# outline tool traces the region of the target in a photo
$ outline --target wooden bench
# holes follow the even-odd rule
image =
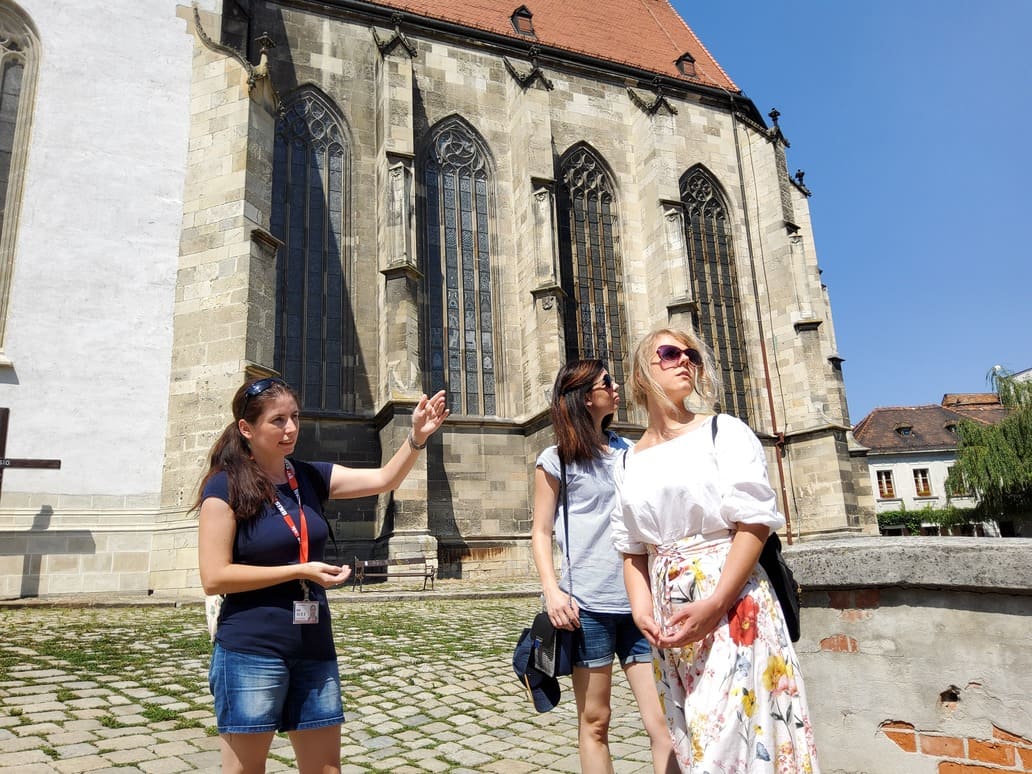
[[[356,588],[361,592],[364,581],[371,578],[422,577],[424,592],[428,580],[432,591],[437,569],[435,564],[423,557],[379,559],[362,560],[355,556],[353,580],[353,592]],[[410,568],[401,570],[393,569],[399,567]]]

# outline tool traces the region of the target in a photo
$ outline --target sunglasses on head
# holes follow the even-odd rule
[[[267,377],[252,383],[245,392],[244,399],[241,408],[241,417],[245,414],[249,402],[252,398],[256,397],[274,385],[288,386],[283,379],[276,377]]]
[[[570,386],[563,390],[560,394],[565,395],[575,391],[582,390],[605,389],[612,390],[613,386],[613,380],[610,374],[602,374],[601,385],[589,384],[583,384]]]
[[[656,352],[662,362],[667,363],[679,363],[682,357],[687,357],[690,362],[695,366],[701,366],[703,362],[701,354],[695,348],[681,348],[674,345],[666,344],[658,347]]]

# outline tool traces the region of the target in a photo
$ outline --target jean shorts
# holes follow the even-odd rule
[[[226,650],[216,643],[212,656],[209,674],[209,687],[214,698],[216,722],[220,734],[303,730],[342,724],[344,719],[337,660],[288,659]]]
[[[577,653],[574,665],[578,667],[595,668],[606,666],[613,663],[615,653],[623,667],[633,663],[647,663],[652,661],[651,646],[635,624],[630,613],[615,613],[595,612],[582,609],[579,611],[580,625],[580,634],[577,638]]]

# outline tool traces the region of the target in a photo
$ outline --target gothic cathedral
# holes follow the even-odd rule
[[[60,470],[9,471],[0,495],[0,596],[90,591],[177,593],[197,589],[194,498],[209,446],[229,420],[229,399],[246,375],[282,374],[301,394],[304,425],[298,456],[357,466],[377,464],[403,441],[418,396],[444,388],[452,414],[402,487],[388,496],[330,504],[340,561],[374,556],[436,556],[442,577],[520,576],[528,573],[533,461],[551,439],[547,411],[551,381],[567,358],[600,357],[623,384],[637,339],[657,325],[695,327],[713,348],[725,384],[720,409],[746,420],[767,448],[770,477],[794,540],[873,532],[864,451],[853,441],[827,291],[821,283],[803,177],[789,175],[778,112],[763,115],[721,68],[667,0],[636,4],[617,0],[465,3],[448,0],[214,0],[128,4],[119,34],[107,67],[92,72],[96,103],[73,85],[85,74],[61,72],[60,49],[72,56],[75,25],[101,25],[112,3],[85,2],[62,18],[43,0],[0,1],[0,201],[0,405],[11,408],[6,456],[62,457]],[[97,146],[73,147],[77,131],[53,104],[63,97],[81,102]],[[632,437],[643,425],[642,409],[627,405],[616,428]],[[84,425],[100,431],[115,411],[124,413],[111,438],[100,441]],[[41,162],[64,147],[65,165]],[[30,300],[53,303],[48,318]]]

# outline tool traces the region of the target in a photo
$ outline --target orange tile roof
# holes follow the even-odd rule
[[[667,0],[507,0],[376,0],[371,4],[505,36],[521,42],[559,49],[637,68],[684,81],[741,93],[737,87]],[[521,35],[514,30],[511,21],[512,14],[524,5],[531,13],[536,38]],[[695,59],[696,77],[682,76],[675,63],[686,51]]]

